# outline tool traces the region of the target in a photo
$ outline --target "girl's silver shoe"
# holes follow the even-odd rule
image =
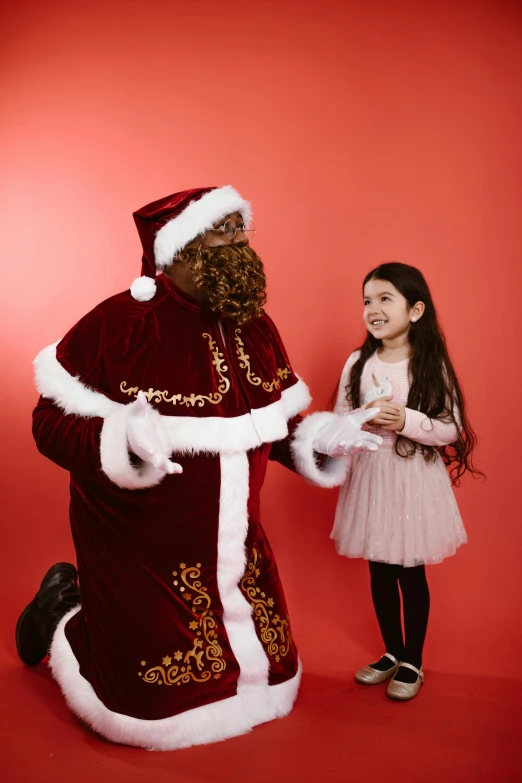
[[[392,655],[386,652],[383,657],[389,658],[394,664],[390,669],[383,671],[378,670],[368,665],[362,668],[355,673],[355,680],[361,684],[370,685],[380,684],[393,677],[397,670],[400,662]]]
[[[405,683],[392,679],[388,685],[387,690],[387,695],[391,698],[397,700],[409,700],[415,697],[418,693],[422,684],[424,683],[424,676],[422,669],[418,669],[411,664],[402,662],[400,666],[410,669],[417,673],[417,680],[413,683]]]

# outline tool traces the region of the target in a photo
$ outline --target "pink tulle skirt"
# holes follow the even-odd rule
[[[340,491],[332,534],[338,553],[350,557],[403,565],[407,567],[437,563],[454,554],[459,546],[468,540],[443,460],[438,455],[435,461],[427,463],[419,452],[409,459],[398,457],[391,444],[386,444],[377,452],[362,452],[354,455],[348,477]]]

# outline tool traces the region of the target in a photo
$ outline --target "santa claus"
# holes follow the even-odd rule
[[[168,196],[133,214],[143,246],[142,276],[129,289],[101,303],[77,323],[62,340],[44,349],[35,360],[36,384],[41,395],[33,416],[33,432],[39,451],[70,473],[70,514],[80,585],[74,565],[59,562],[48,571],[37,594],[19,618],[15,635],[21,661],[34,666],[50,652],[50,666],[72,710],[96,731],[111,741],[153,749],[174,749],[236,736],[291,711],[298,690],[301,668],[274,557],[260,521],[259,496],[269,459],[276,459],[322,487],[335,487],[344,481],[348,453],[355,448],[377,449],[380,438],[360,428],[377,410],[341,417],[327,411],[300,418],[310,402],[309,390],[294,372],[274,324],[263,309],[266,298],[263,265],[248,241],[253,232],[250,205],[231,186],[196,189]]]

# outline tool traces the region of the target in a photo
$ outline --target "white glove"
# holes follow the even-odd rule
[[[142,460],[152,465],[166,474],[178,474],[183,472],[182,466],[169,460],[171,451],[164,434],[160,415],[148,402],[144,393],[140,391],[137,396],[137,401],[129,407],[126,426],[127,438],[130,450]]]
[[[333,457],[341,457],[358,450],[376,451],[383,441],[380,436],[361,430],[362,425],[374,418],[381,409],[371,408],[359,412],[346,415],[338,416],[327,424],[317,433],[314,443],[314,451]]]

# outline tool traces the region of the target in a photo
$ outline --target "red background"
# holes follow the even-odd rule
[[[521,624],[521,516],[518,492],[520,367],[519,350],[522,179],[521,10],[518,2],[396,0],[246,3],[101,1],[19,0],[2,19],[2,117],[0,132],[3,178],[0,212],[2,223],[2,445],[3,525],[0,606],[5,622],[0,653],[9,666],[16,665],[12,634],[16,617],[50,563],[74,557],[67,521],[67,475],[37,453],[30,434],[30,412],[36,400],[30,360],[100,300],[129,286],[140,270],[140,247],[131,216],[133,209],[171,192],[197,186],[231,184],[252,201],[258,233],[254,245],[265,262],[269,280],[269,312],[279,326],[295,368],[311,387],[315,408],[325,407],[347,355],[363,338],[360,282],[367,270],[386,259],[417,265],[428,278],[480,442],[475,461],[487,475],[486,483],[465,478],[457,496],[471,542],[453,558],[429,570],[433,606],[425,657],[427,669],[456,674],[520,676]],[[379,656],[381,644],[371,608],[366,563],[337,557],[329,537],[337,494],[311,487],[278,466],[272,466],[264,491],[264,522],[279,560],[305,670],[334,677]]]

